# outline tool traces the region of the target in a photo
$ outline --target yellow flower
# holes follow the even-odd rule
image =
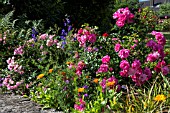
[[[52,73],[53,71],[53,69],[49,69],[49,73]]]
[[[37,79],[40,79],[44,77],[44,74],[41,74],[37,76]]]
[[[84,92],[84,88],[80,88],[79,87],[78,92]]]
[[[96,78],[92,81],[97,84],[99,79]]]
[[[110,82],[106,83],[107,86],[113,86],[115,83],[115,81]]]
[[[70,65],[72,63],[70,62],[66,62],[67,65]]]
[[[156,101],[162,101],[166,100],[166,96],[162,94],[161,95],[157,95],[154,99]]]

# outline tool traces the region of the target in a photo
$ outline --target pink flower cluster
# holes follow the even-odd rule
[[[91,28],[87,28],[90,29],[90,30],[89,30],[80,28],[78,31],[78,34],[76,35],[77,37],[78,43],[79,41],[79,46],[82,47],[86,47],[86,42],[88,42],[92,43],[96,42],[96,34],[92,33],[91,31],[92,31]]]
[[[119,57],[123,59],[128,57],[130,54],[130,50],[126,49],[121,49],[118,54]]]
[[[15,85],[13,80],[12,80],[10,75],[8,75],[3,81],[3,85],[7,87],[8,90],[13,90],[18,88],[22,83],[22,81],[20,82],[16,82]]]
[[[110,56],[108,55],[104,56],[102,59],[102,63],[96,73],[96,74],[106,72],[108,72],[109,67],[108,64],[110,61]]]
[[[145,67],[146,68],[142,71],[140,60],[136,60],[138,59],[134,60],[132,64],[131,63],[131,67],[128,61],[124,60],[123,59],[120,63],[120,68],[123,70],[119,72],[120,76],[125,77],[126,77],[130,76],[132,80],[133,81],[135,82],[137,86],[139,86],[143,84],[144,82],[145,84],[145,81],[149,80],[152,76],[151,70],[149,68]]]
[[[53,39],[53,37],[56,35],[49,35],[49,37],[46,42],[46,45],[49,46],[55,45],[59,45],[58,42],[58,40],[57,39]]]
[[[120,62],[120,66],[118,66],[122,69],[119,74],[120,74],[120,76],[124,77],[128,77],[128,71],[130,67],[130,65],[128,61],[127,60],[123,60]]]
[[[3,38],[1,33],[0,35],[0,42],[3,42],[3,44],[6,44],[6,36],[8,31],[7,31],[5,32],[4,32]]]
[[[22,46],[20,46],[14,50],[14,55],[22,55],[24,53],[23,48],[25,47]]]
[[[147,57],[147,61],[153,62],[154,61],[160,57],[162,60],[165,56],[164,50],[164,46],[166,42],[166,40],[162,33],[154,31],[152,31],[152,35],[155,35],[156,41],[158,42],[156,42],[153,40],[149,40],[146,45],[146,46],[151,48],[153,51],[153,53],[149,54]]]
[[[82,71],[85,66],[85,65],[84,61],[79,61],[78,64],[78,66],[76,66],[76,73],[79,77],[82,73]]]
[[[74,109],[82,112],[83,110],[84,112],[85,107],[85,103],[86,105],[85,100],[84,102],[82,98],[80,98],[78,103],[80,104],[74,104]]]
[[[43,35],[40,35],[39,39],[42,40],[46,40],[46,46],[50,47],[51,46],[55,45],[59,46],[60,45],[57,39],[53,39],[55,35],[41,34]],[[42,49],[43,49],[43,45],[39,48]]]
[[[152,31],[152,35],[155,35],[155,37],[157,41],[157,43],[163,46],[165,45],[166,41],[165,37],[164,36],[161,32]]]
[[[19,64],[14,61],[14,57],[11,58],[8,58],[7,62],[8,64],[8,68],[10,71],[14,70],[12,71],[16,72],[20,74],[23,74],[24,72],[22,68],[22,66],[18,65]]]
[[[157,61],[155,60],[159,59],[160,55],[158,52],[152,52],[154,53],[150,53],[147,57],[146,60],[152,62]]]
[[[118,86],[118,80],[113,76],[111,76],[111,77],[107,79],[106,78],[102,78],[104,79],[100,82],[100,86],[102,87],[102,92],[104,92],[107,86],[108,81],[109,82],[113,82],[114,83],[113,86],[109,86],[110,89],[112,89],[116,87],[117,84]]]
[[[113,15],[113,19],[117,19],[116,25],[119,27],[123,27],[125,24],[126,23],[133,23],[134,14],[131,13],[128,7],[124,8],[121,8],[116,11]]]
[[[151,70],[147,67],[145,67],[145,68],[142,72],[142,70],[140,67],[138,70],[134,70],[136,71],[134,75],[131,76],[132,81],[134,81],[137,86],[140,86],[150,79],[152,76]]]
[[[160,72],[162,72],[163,75],[168,75],[166,74],[170,73],[170,69],[169,68],[166,64],[167,63],[163,60],[164,61],[159,61],[157,65],[155,66],[154,70],[159,73]]]

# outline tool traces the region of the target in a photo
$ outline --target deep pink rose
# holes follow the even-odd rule
[[[128,70],[130,67],[130,65],[128,61],[124,60],[123,59],[120,63],[120,68],[124,70]]]
[[[109,63],[110,61],[110,56],[107,55],[102,58],[102,63]]]
[[[114,48],[115,51],[118,52],[120,50],[121,46],[120,44],[116,44]]]
[[[116,24],[118,27],[123,27],[125,24],[125,22],[121,21],[117,21]]]

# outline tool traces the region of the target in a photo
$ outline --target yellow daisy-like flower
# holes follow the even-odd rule
[[[40,79],[44,77],[44,74],[41,74],[37,76],[37,79]]]
[[[53,71],[53,69],[49,69],[49,73],[52,73]]]
[[[113,86],[115,83],[115,81],[110,82],[106,83],[107,86]]]
[[[97,84],[99,80],[99,79],[96,78],[92,81]]]
[[[162,101],[166,100],[166,96],[162,94],[157,95],[154,99],[156,101]]]
[[[84,92],[84,88],[80,88],[79,87],[78,92]]]
[[[67,65],[70,65],[72,63],[70,62],[66,62]]]

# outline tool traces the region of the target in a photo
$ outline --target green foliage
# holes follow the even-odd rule
[[[170,19],[159,19],[158,24],[156,26],[156,30],[164,32],[169,31],[170,31]]]
[[[165,4],[161,4],[159,10],[158,14],[161,16],[164,15],[170,15],[170,9],[169,11],[170,7],[170,3],[163,3]]]
[[[119,8],[123,8],[128,7],[131,11],[133,13],[137,11],[138,11],[138,10],[140,7],[139,1],[137,0],[116,0],[114,6],[113,12],[116,12]]]

